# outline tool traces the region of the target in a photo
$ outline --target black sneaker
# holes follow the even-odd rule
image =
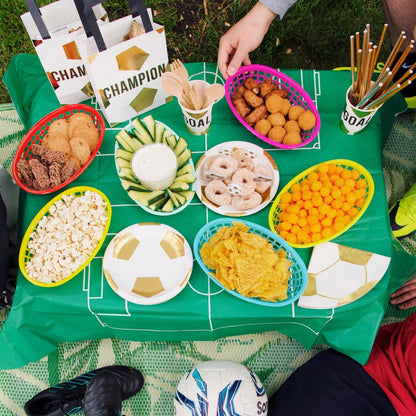
[[[97,369],[79,376],[71,380],[45,390],[39,393],[26,403],[24,407],[25,411],[28,416],[61,416],[73,414],[82,410],[82,403],[88,383],[97,375],[105,371],[110,373],[117,377],[121,390],[121,399],[124,400],[138,393],[143,386],[144,382],[143,375],[137,370],[130,367],[119,365],[115,365]]]
[[[85,416],[121,416],[121,408],[122,404],[121,391],[121,387],[118,378],[108,371],[103,371],[95,376],[87,386],[82,404],[85,412]]]

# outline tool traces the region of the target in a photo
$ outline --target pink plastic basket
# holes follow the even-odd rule
[[[304,146],[314,140],[320,128],[320,118],[316,107],[308,94],[299,84],[289,77],[281,72],[269,67],[261,65],[248,65],[240,68],[234,76],[228,78],[225,85],[226,97],[229,106],[235,116],[240,122],[244,126],[253,134],[270,145],[284,149],[292,149]],[[288,91],[288,98],[292,105],[299,105],[306,109],[312,111],[316,118],[316,125],[310,130],[301,132],[302,143],[295,145],[286,145],[272,140],[267,137],[262,135],[243,120],[236,110],[231,100],[231,96],[236,89],[244,83],[245,79],[251,77],[259,83],[263,82],[267,77],[280,87]]]

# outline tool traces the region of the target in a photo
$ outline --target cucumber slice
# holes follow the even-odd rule
[[[188,161],[191,157],[191,152],[189,148],[186,148],[178,157],[178,167],[180,168],[188,162]]]
[[[152,115],[147,115],[149,116],[145,116],[142,120],[142,123],[145,125],[153,140],[155,139],[155,133],[156,129],[155,128],[156,124],[154,119]]]
[[[176,145],[176,139],[174,135],[170,135],[163,138],[165,144],[166,144],[172,148],[174,151],[174,149]]]
[[[179,207],[181,205],[176,197],[176,194],[169,189],[167,189],[168,194],[173,203],[175,207]]]
[[[152,136],[147,129],[143,123],[137,118],[132,122],[132,124],[134,128],[134,133],[137,138],[144,144],[149,144],[153,142],[153,140]]]
[[[131,137],[129,135],[125,130],[121,130],[118,134],[116,134],[115,138],[122,148],[126,150],[127,151],[132,152],[134,151],[131,145],[130,141]]]
[[[124,160],[130,161],[133,154],[133,152],[131,152],[127,151],[122,148],[118,147],[116,151],[116,157],[126,159]]]
[[[191,184],[191,183],[195,182],[196,178],[192,173],[187,173],[182,175],[176,176],[175,181],[175,182],[178,181],[187,183]]]
[[[178,192],[172,192],[172,193],[175,197],[180,205],[184,205],[187,200],[185,196],[182,195]],[[184,191],[182,192],[186,192],[188,191]],[[169,190],[168,191],[169,193]]]
[[[123,167],[125,168],[121,168],[119,172],[119,177],[123,180],[136,181],[136,179],[131,168],[127,168]]]
[[[155,211],[161,209],[169,199],[169,197],[165,195],[165,197],[161,199],[150,205],[149,204],[149,208]]]
[[[125,159],[120,157],[116,157],[116,164],[120,169],[123,168],[131,168],[131,162]]]
[[[134,200],[145,206],[148,206],[153,204],[159,200],[165,197],[165,193],[162,191],[152,191],[148,192],[136,191],[132,190],[128,192],[128,195]]]
[[[193,174],[194,168],[193,170],[193,166],[189,163],[188,163],[177,171],[177,176],[180,176],[188,173]]]
[[[147,191],[147,188],[135,182],[128,180],[121,180],[121,183],[123,187],[127,192],[132,190],[137,191]]]
[[[164,212],[170,212],[174,210],[174,208],[173,203],[171,199],[169,199],[162,208],[161,211]]]
[[[156,123],[155,126],[155,136],[154,139],[156,140],[154,141],[159,143],[162,142],[163,134],[165,130],[164,126],[162,124]]]
[[[186,190],[178,192],[178,194],[186,198],[187,202],[188,201],[192,200],[193,196],[194,196],[195,192],[190,190]]]
[[[179,138],[174,149],[175,154],[179,157],[184,151],[187,148],[188,144],[182,137],[179,137]]]
[[[174,180],[176,181],[169,187],[170,190],[175,192],[188,190],[189,188],[189,184],[185,182],[178,181]]]

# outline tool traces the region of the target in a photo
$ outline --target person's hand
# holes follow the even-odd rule
[[[259,46],[268,30],[271,23],[277,15],[261,3],[256,3],[256,5],[239,21],[226,32],[221,38],[219,43],[218,60],[218,66],[221,73],[225,79],[234,74],[242,64],[247,65],[251,64],[249,53]]]
[[[402,310],[408,309],[416,306],[416,277],[410,280],[404,284],[399,289],[392,293],[390,299],[390,303],[396,306]]]

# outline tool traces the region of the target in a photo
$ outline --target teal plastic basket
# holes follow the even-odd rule
[[[274,307],[279,307],[290,304],[297,300],[306,288],[307,280],[307,270],[303,261],[295,250],[279,236],[267,229],[254,223],[246,221],[233,219],[221,218],[208,223],[200,229],[195,237],[193,245],[194,256],[202,269],[217,285],[234,296],[243,300],[260,305]],[[209,241],[212,236],[221,228],[225,226],[231,226],[236,222],[241,222],[250,228],[249,231],[259,235],[268,240],[272,244],[275,251],[284,249],[287,254],[287,258],[292,262],[292,266],[290,267],[291,273],[288,284],[287,299],[283,301],[271,302],[262,300],[258,298],[252,298],[244,296],[233,290],[229,290],[220,283],[213,275],[216,271],[207,267],[203,262],[199,252],[203,244]]]

